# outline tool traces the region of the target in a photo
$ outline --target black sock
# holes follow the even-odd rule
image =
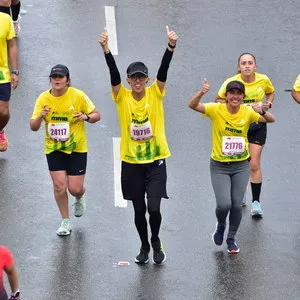
[[[0,12],[5,13],[9,15],[10,15],[10,7],[2,6],[0,6]]]
[[[252,183],[251,181],[252,197],[253,197],[252,201],[258,201],[259,203],[260,199],[260,196],[262,183]]]
[[[19,16],[21,4],[21,2],[19,2],[19,3],[15,5],[11,5],[12,17],[13,21],[17,21],[17,20]]]

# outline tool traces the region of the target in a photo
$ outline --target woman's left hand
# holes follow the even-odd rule
[[[82,121],[83,119],[83,121],[87,119],[87,115],[81,112],[76,112],[73,118],[76,118],[78,122],[79,121]]]
[[[169,43],[173,46],[175,46],[178,39],[178,37],[175,31],[172,31],[170,30],[168,24],[166,27],[167,34],[169,39]]]
[[[257,113],[261,114],[262,112],[262,103],[260,102],[256,103],[255,103],[251,105],[254,111]]]

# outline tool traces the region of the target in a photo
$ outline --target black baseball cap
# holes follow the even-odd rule
[[[58,64],[53,67],[52,67],[49,77],[50,77],[54,75],[58,75],[65,76],[69,77],[69,70],[66,66],[61,64]]]
[[[130,64],[127,69],[127,76],[130,77],[134,75],[135,74],[143,74],[143,75],[148,77],[148,69],[144,63],[142,62],[134,62]]]
[[[235,89],[239,90],[245,94],[245,87],[243,83],[239,81],[235,80],[234,81],[230,81],[227,85],[226,88],[226,92],[231,90]]]

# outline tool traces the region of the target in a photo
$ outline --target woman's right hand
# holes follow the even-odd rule
[[[51,110],[51,108],[49,108],[49,105],[44,105],[44,106],[41,112],[41,117],[43,117],[48,116],[48,115]]]
[[[199,92],[199,94],[203,95],[207,93],[209,91],[210,87],[210,85],[207,79],[205,78],[204,78],[202,87],[201,88]]]

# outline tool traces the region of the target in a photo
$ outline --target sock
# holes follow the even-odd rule
[[[21,4],[21,2],[19,2],[19,3],[15,5],[11,5],[12,17],[13,21],[17,21],[17,20],[19,16]]]
[[[259,202],[261,190],[262,183],[252,183],[251,181],[252,197],[253,197],[252,202],[257,201]]]

